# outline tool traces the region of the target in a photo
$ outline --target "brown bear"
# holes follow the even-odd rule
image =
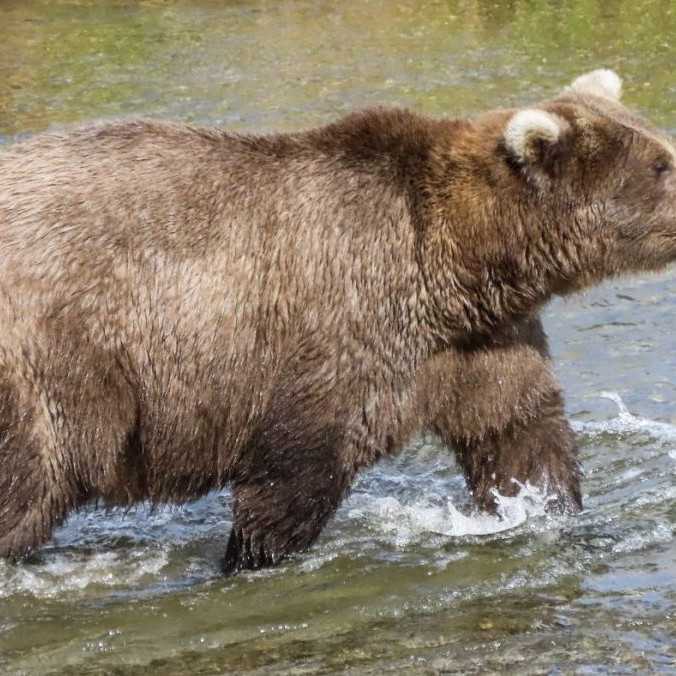
[[[234,522],[225,558],[225,572],[270,565],[311,545],[348,490],[357,472],[399,449],[413,434],[429,428],[454,449],[479,506],[491,509],[494,489],[512,494],[515,479],[547,489],[560,509],[576,510],[581,504],[576,448],[537,313],[553,294],[567,294],[619,273],[660,268],[676,258],[676,184],[673,143],[618,103],[622,82],[609,70],[582,75],[558,97],[528,109],[492,111],[470,120],[434,120],[403,110],[376,109],[354,114],[322,128],[286,135],[248,136],[166,122],[128,121],[33,137],[0,153],[0,554],[17,558],[44,542],[69,512],[94,499],[118,505],[187,501],[229,484],[234,491]]]

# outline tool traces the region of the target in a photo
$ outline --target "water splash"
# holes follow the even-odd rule
[[[593,436],[607,433],[621,435],[636,433],[642,433],[664,442],[676,442],[676,426],[671,424],[640,417],[633,415],[629,410],[618,393],[606,391],[599,393],[600,397],[613,401],[618,406],[618,413],[616,417],[602,421],[573,422],[574,430]]]
[[[376,529],[390,538],[396,546],[403,547],[420,540],[429,534],[450,537],[493,535],[517,528],[523,524],[531,517],[544,515],[547,503],[552,499],[545,491],[528,484],[519,484],[520,490],[515,497],[504,496],[495,491],[497,505],[496,514],[477,512],[465,514],[455,506],[451,498],[447,498],[445,504],[438,505],[430,504],[430,498],[423,498],[408,502],[392,497],[369,498],[360,495],[348,516],[364,521],[370,529]]]
[[[82,552],[60,553],[50,555],[46,562],[40,565],[30,564],[13,565],[5,562],[0,562],[0,598],[7,597],[17,594],[29,594],[39,597],[48,598],[61,596],[65,593],[82,592],[91,587],[122,588],[145,583],[159,575],[168,562],[169,556],[166,550],[152,550],[142,548],[123,553],[107,551],[94,554],[88,551]]]

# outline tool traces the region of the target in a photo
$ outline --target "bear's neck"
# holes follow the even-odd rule
[[[524,190],[520,179],[484,139],[497,136],[484,129],[480,138],[474,126],[469,123],[465,126],[450,126],[448,136],[430,156],[426,180],[421,259],[433,311],[433,331],[446,330],[446,342],[463,342],[473,336],[490,335],[510,324],[537,313],[552,295],[576,290],[585,274],[584,250],[565,232],[574,233],[574,216],[570,214],[571,223],[565,222],[557,205]]]

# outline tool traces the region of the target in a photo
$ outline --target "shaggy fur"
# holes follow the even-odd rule
[[[511,150],[504,133],[519,111],[495,111],[470,120],[433,120],[402,110],[372,110],[299,134],[258,137],[159,122],[123,122],[36,137],[0,153],[0,555],[21,556],[42,543],[70,511],[97,497],[110,504],[183,502],[230,483],[234,492],[234,524],[225,560],[226,572],[269,565],[310,545],[334,512],[358,471],[397,451],[416,432],[429,428],[454,448],[479,505],[491,509],[493,488],[513,494],[514,479],[548,487],[563,509],[581,506],[576,450],[537,314],[552,294],[568,293],[620,272],[657,268],[676,258],[676,189],[672,144],[594,86],[596,77],[537,108],[562,124],[558,135],[519,120],[521,153]]]

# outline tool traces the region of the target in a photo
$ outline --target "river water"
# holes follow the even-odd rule
[[[518,498],[502,500],[500,518],[472,514],[463,480],[449,452],[430,439],[418,439],[399,456],[365,474],[313,550],[274,570],[221,579],[218,570],[231,520],[228,492],[182,507],[109,512],[91,508],[73,517],[32,561],[17,566],[0,563],[0,672],[16,674],[386,673],[676,673],[676,271],[664,275],[611,282],[580,297],[552,303],[544,316],[570,416],[580,436],[586,511],[575,517],[544,516],[541,497],[526,487]],[[132,115],[174,118],[251,130],[291,130],[326,122],[349,110],[378,103],[405,105],[430,114],[451,116],[550,96],[580,72],[599,66],[612,66],[625,77],[627,102],[676,134],[676,7],[671,0],[480,1],[342,0],[82,2],[4,0],[0,5],[0,143],[86,120]]]

